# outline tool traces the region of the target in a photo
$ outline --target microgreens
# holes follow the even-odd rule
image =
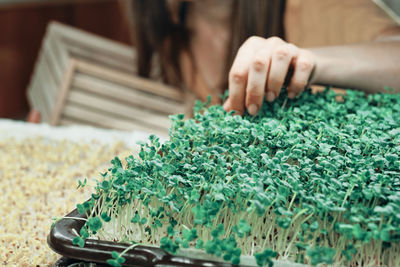
[[[112,160],[110,169],[101,176],[90,201],[77,205],[78,212],[89,215],[84,230],[73,242],[81,246],[90,234],[104,240],[133,241],[143,244],[157,245],[171,253],[175,253],[181,248],[193,247],[217,256],[236,265],[240,263],[240,255],[253,255],[258,265],[272,265],[274,258],[312,264],[320,263],[350,266],[400,265],[400,96],[387,94],[364,95],[360,92],[348,91],[337,102],[335,93],[329,90],[314,94],[307,90],[298,99],[290,100],[283,93],[275,103],[265,103],[257,116],[233,116],[221,107],[197,103],[193,119],[185,119],[182,114],[171,116],[170,139],[162,144],[156,136],[150,136],[148,144],[142,144],[138,157],[128,156],[124,165],[118,158]],[[119,267],[123,262],[122,255],[114,254],[109,264]]]

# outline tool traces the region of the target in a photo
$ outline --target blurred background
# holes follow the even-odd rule
[[[131,46],[128,22],[121,4],[125,0],[4,0],[0,0],[0,118],[25,119],[30,109],[27,98],[27,91],[34,71],[35,63],[38,59],[43,39],[49,22],[56,21],[63,23],[126,45]],[[399,23],[400,0],[372,0]],[[303,44],[312,43],[313,39],[308,36]],[[296,3],[300,0],[292,0],[292,5],[296,10]],[[308,10],[313,7],[312,1],[305,1],[310,3],[307,8]],[[344,42],[339,37],[335,40]],[[293,37],[297,34],[304,34],[294,32]],[[301,45],[301,35],[298,39]]]
[[[11,0],[7,1],[1,0],[0,6],[0,117],[4,118],[21,119],[25,118],[29,110],[26,92],[28,86],[47,26],[50,21],[58,21],[119,42],[130,44],[128,26],[117,1],[113,0],[46,0]]]

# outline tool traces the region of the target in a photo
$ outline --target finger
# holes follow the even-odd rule
[[[255,53],[250,64],[248,77],[246,91],[246,107],[250,115],[256,115],[260,109],[262,105],[266,83],[268,72],[269,70],[271,54],[270,49],[264,48]]]
[[[297,96],[304,90],[307,85],[314,67],[315,66],[315,62],[311,54],[303,50],[299,54],[294,62],[294,72],[289,85],[288,90],[288,97],[293,98]]]
[[[225,101],[223,105],[223,107],[226,111],[230,111],[232,110],[229,97],[225,100]]]
[[[41,119],[41,115],[39,111],[37,110],[32,109],[27,116],[27,122],[34,123],[40,123]]]
[[[278,47],[274,50],[271,58],[270,69],[267,80],[267,88],[266,97],[267,101],[271,102],[275,100],[279,95],[281,89],[284,83],[285,78],[289,68],[292,58],[296,55],[298,48],[293,45],[289,44],[285,44]]]
[[[245,42],[239,50],[234,61],[229,74],[229,104],[230,110],[235,110],[240,114],[244,114],[245,100],[245,93],[248,75],[249,67],[250,62],[252,57],[253,51],[249,42]]]

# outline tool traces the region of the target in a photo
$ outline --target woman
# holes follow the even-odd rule
[[[138,64],[139,74],[148,78],[151,68],[151,60],[154,54],[159,56],[162,77],[167,83],[187,88],[199,98],[204,99],[208,95],[218,96],[225,88],[229,88],[229,97],[224,104],[225,110],[234,110],[241,114],[246,110],[254,116],[262,106],[264,95],[269,102],[275,100],[284,84],[288,85],[288,97],[293,98],[300,94],[307,85],[315,84],[364,90],[369,93],[384,91],[385,86],[393,87],[397,92],[400,87],[400,27],[384,16],[370,0],[331,1],[307,0],[300,1],[296,0],[201,0],[195,1],[155,0],[150,1],[133,0],[131,4],[134,42],[138,52]],[[317,10],[320,20],[325,19],[324,14],[332,9],[334,16],[340,16],[347,12],[346,17],[358,17],[352,13],[348,13],[345,8],[352,7],[354,12],[364,14],[362,30],[369,28],[375,28],[370,36],[359,39],[364,42],[339,46],[326,46],[307,48],[297,46],[290,42],[290,36],[286,36],[284,32],[293,34],[298,26],[295,20],[287,14],[289,7],[310,5],[312,10],[321,6],[321,2],[333,9],[324,8]],[[302,34],[313,30],[314,24],[308,29],[300,30]],[[380,16],[375,21],[370,15]],[[351,25],[344,30],[351,32]]]

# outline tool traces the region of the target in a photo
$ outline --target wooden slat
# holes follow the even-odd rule
[[[53,94],[51,86],[51,80],[49,80],[49,78],[45,73],[45,62],[38,71],[37,81],[38,79],[38,81],[36,85],[38,89],[37,90],[41,92],[42,97],[45,102],[46,110],[50,113],[52,109],[53,110],[54,106],[55,94]]]
[[[71,126],[75,125],[84,126],[89,126],[87,125],[96,126],[94,125],[89,123],[75,118],[70,118],[64,115],[60,118],[58,126],[59,125],[64,126]]]
[[[132,47],[109,40],[83,31],[78,29],[55,22],[49,23],[49,25],[43,44],[43,48],[51,59],[55,70],[57,80],[61,80],[62,74],[65,69],[70,57],[86,59],[98,64],[107,65],[122,69],[132,73],[136,72],[136,68],[134,62],[135,53]]]
[[[88,93],[75,88],[71,88],[66,100],[66,101],[75,103],[92,108],[92,109],[96,109],[133,120],[145,124],[150,126],[148,127],[159,127],[163,128],[168,129],[170,125],[170,122],[168,118],[165,114],[156,114],[149,110],[145,110],[137,108],[131,105],[127,105],[123,103],[117,101],[102,97],[98,95]]]
[[[61,47],[57,48],[56,47],[57,45],[48,38],[49,39],[45,39],[44,43],[44,47],[42,48],[44,57],[46,57],[49,62],[49,66],[50,64],[52,69],[54,79],[57,83],[61,83],[63,74],[64,74],[68,59],[68,55],[62,55],[62,51],[56,51]],[[41,68],[40,64],[38,67]]]
[[[54,68],[48,64],[51,64],[51,60],[47,57],[48,55],[46,52],[44,55],[44,59],[40,66],[39,71],[40,74],[38,78],[38,81],[43,88],[42,93],[48,96],[50,101],[52,102],[50,107],[53,109],[58,95],[60,83],[60,81],[57,81],[55,77]]]
[[[117,55],[121,57],[130,58],[135,58],[136,56],[134,50],[130,46],[108,39],[87,32],[76,28],[72,27],[56,22],[53,22],[48,25],[50,34],[56,38],[72,40],[72,42],[83,45],[88,44],[93,50],[104,51],[110,51],[113,55]]]
[[[29,85],[29,89],[27,91],[28,100],[30,104],[30,108],[32,108],[38,110],[38,102],[36,99],[41,93],[41,91],[36,90],[35,84],[38,83],[38,77],[39,77],[38,73],[39,69],[38,65],[41,64],[42,58],[42,53],[40,53],[37,61],[36,66],[33,72],[31,80]]]
[[[97,65],[102,65],[124,71],[130,74],[132,74],[136,72],[135,62],[133,56],[134,52],[132,47],[131,52],[132,56],[128,57],[124,54],[114,53],[116,51],[100,50],[96,50],[92,45],[99,40],[96,39],[104,39],[98,37],[93,39],[91,43],[82,43],[81,40],[75,39],[71,39],[70,32],[72,31],[63,32],[64,27],[56,27],[48,37],[48,52],[53,59],[51,59],[56,69],[57,79],[60,80],[62,76],[58,70],[60,69],[64,72],[70,58],[73,58],[85,60]]]
[[[152,81],[148,79],[142,78],[128,74],[123,73],[110,69],[106,69],[102,67],[82,61],[77,61],[77,67],[80,72],[84,72],[97,77],[102,77],[103,79],[143,91],[149,93],[154,94],[177,101],[183,101],[184,97],[183,93],[176,88]]]
[[[78,121],[79,120],[69,118],[64,116],[62,117],[61,117],[59,121],[59,125],[63,126],[80,125],[87,125],[87,123]]]
[[[55,78],[53,74],[49,74],[43,75],[43,68],[46,68],[46,59],[49,55],[49,51],[50,51],[48,43],[49,36],[47,31],[45,38],[42,43],[42,48],[40,51],[37,62],[36,62],[33,74],[27,91],[29,92],[28,95],[32,100],[31,102],[38,106],[31,107],[39,110],[42,114],[42,121],[49,122],[50,114],[52,111],[45,103],[43,99],[45,95],[49,93],[45,88],[48,84],[48,79]],[[34,102],[33,98],[40,99],[35,101]],[[61,76],[63,71],[59,70]],[[49,68],[55,68],[53,66]],[[54,100],[52,100],[52,101],[54,105]]]
[[[163,98],[156,95],[152,95],[127,87],[98,78],[90,76],[84,73],[78,73],[73,76],[72,86],[76,87],[85,91],[111,98],[134,105],[152,109],[155,111],[161,112],[167,114],[182,113],[185,111],[185,107],[183,103]]]
[[[71,119],[75,119],[86,122],[91,125],[122,130],[138,130],[151,133],[160,134],[160,133],[165,135],[166,130],[160,129],[144,127],[142,125],[116,116],[112,116],[109,114],[105,114],[101,112],[91,110],[76,104],[67,102],[63,111],[63,115]]]
[[[129,121],[120,119],[105,115],[101,113],[94,111],[73,103],[67,103],[63,111],[63,116],[69,117],[71,119],[75,119],[79,120],[84,121],[90,124],[100,126],[106,128],[114,128],[124,130],[130,130],[134,128],[135,124]]]
[[[59,93],[58,95],[51,115],[50,122],[51,125],[57,125],[59,119],[62,111],[63,110],[66,99],[70,86],[73,75],[75,71],[76,65],[76,61],[72,59],[71,59],[69,63],[66,71],[64,75],[62,85],[61,83]]]
[[[81,59],[87,62],[112,68],[116,70],[123,71],[129,74],[135,74],[137,71],[136,63],[133,57],[128,57],[113,53],[111,53],[112,51],[99,50],[95,50],[91,47],[87,45],[77,44],[76,42],[72,42],[66,39],[63,43],[67,46],[67,49],[70,57],[77,58]]]
[[[28,96],[30,96],[31,102],[35,105],[31,107],[39,111],[42,115],[43,122],[44,121],[48,121],[51,111],[49,106],[50,104],[46,97],[42,92],[44,91],[42,85],[40,81],[43,79],[43,75],[41,69],[42,68],[36,68],[33,74],[33,76],[35,79],[31,82],[29,91]],[[38,64],[42,65],[44,60],[44,58],[43,54],[39,54]]]

